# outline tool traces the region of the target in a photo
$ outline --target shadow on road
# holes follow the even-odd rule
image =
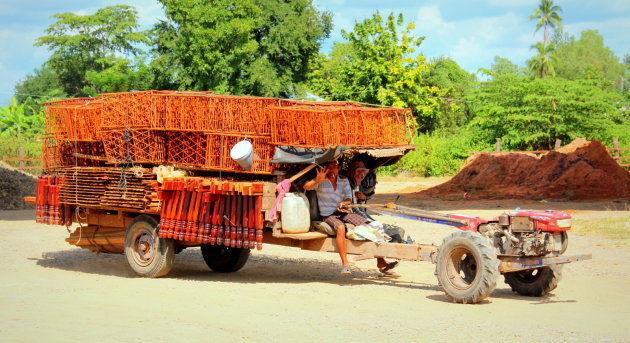
[[[31,209],[21,210],[4,210],[0,211],[0,220],[14,221],[31,220],[35,223],[36,215],[35,208]]]
[[[251,255],[245,267],[236,273],[217,273],[210,270],[203,261],[199,249],[190,248],[185,250],[176,256],[173,268],[165,278],[189,281],[200,281],[234,283],[290,283],[294,284],[320,282],[335,284],[343,286],[360,285],[379,285],[428,290],[440,291],[439,287],[431,280],[427,283],[420,283],[381,277],[379,271],[354,268],[350,277],[339,274],[340,267],[338,262],[330,262],[304,258],[284,258],[255,254]],[[42,254],[42,258],[34,259],[39,266],[77,272],[104,275],[127,278],[139,277],[130,268],[124,255],[120,254],[93,254],[86,250],[62,250]]]

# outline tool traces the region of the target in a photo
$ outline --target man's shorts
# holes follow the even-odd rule
[[[336,212],[331,215],[327,217],[325,217],[324,222],[331,226],[335,232],[337,227],[343,225],[345,227],[344,223],[348,223],[352,224],[356,226],[364,224],[368,222],[368,220],[361,216],[354,213],[346,213]]]

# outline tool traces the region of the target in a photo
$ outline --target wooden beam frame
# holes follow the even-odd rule
[[[350,255],[357,255],[357,260],[381,257],[413,261],[427,261],[434,262],[438,247],[434,245],[418,244],[384,243],[379,245],[371,241],[364,241],[346,240],[347,244],[347,253]],[[338,253],[338,249],[336,239],[318,232],[311,232],[303,234],[289,235],[287,234],[274,235],[273,232],[265,231],[263,238],[263,244],[272,244],[300,248],[304,250]],[[304,235],[304,239],[298,239],[291,236],[299,236]],[[317,238],[313,235],[308,234],[317,234]]]

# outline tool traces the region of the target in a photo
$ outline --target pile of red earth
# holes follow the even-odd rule
[[[457,175],[446,182],[416,194],[423,198],[438,198],[448,200],[462,199],[466,195],[473,199],[556,199],[581,200],[630,199],[630,173],[621,167],[611,156],[603,144],[597,140],[590,142],[582,138],[578,139],[556,151],[552,151],[539,157],[532,154],[520,153],[478,154],[470,157]]]
[[[25,203],[23,198],[26,196],[34,196],[36,191],[36,177],[18,170],[1,161],[0,162],[0,210],[30,209],[34,208],[34,205]]]

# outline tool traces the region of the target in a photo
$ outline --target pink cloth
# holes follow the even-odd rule
[[[290,179],[286,179],[277,184],[277,189],[278,195],[271,210],[270,218],[272,222],[276,222],[279,218],[278,213],[278,208],[281,207],[282,201],[286,193],[290,190],[291,184]]]

